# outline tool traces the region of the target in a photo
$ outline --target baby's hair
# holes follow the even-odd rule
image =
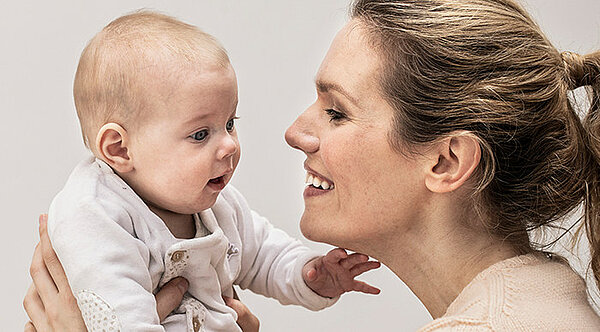
[[[145,106],[144,89],[144,80],[150,72],[157,71],[161,74],[170,74],[162,71],[160,66],[178,64],[182,70],[201,70],[203,65],[217,65],[225,68],[230,64],[225,50],[215,38],[192,25],[185,23],[167,15],[147,10],[140,10],[115,19],[92,38],[82,52],[75,77],[73,90],[75,105],[80,122],[85,145],[93,151],[96,134],[102,125],[109,122],[116,122],[124,126],[131,123]]]

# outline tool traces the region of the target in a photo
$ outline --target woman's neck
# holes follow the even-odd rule
[[[469,221],[453,222],[447,218],[435,218],[433,222],[422,223],[426,227],[416,227],[398,236],[392,241],[387,241],[386,250],[380,250],[381,255],[373,256],[389,267],[397,276],[405,282],[425,306],[434,319],[443,316],[449,306],[476,275],[495,263],[517,255],[516,251],[509,245],[491,237],[485,230],[470,229],[458,225],[469,225]]]

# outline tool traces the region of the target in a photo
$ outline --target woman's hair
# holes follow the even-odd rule
[[[485,227],[493,234],[509,242],[521,252],[531,251],[528,231],[562,218],[583,202],[585,226],[591,246],[592,266],[597,282],[600,275],[600,52],[582,56],[572,53],[560,53],[551,44],[531,18],[514,0],[355,0],[350,14],[366,28],[370,42],[381,58],[383,69],[380,79],[382,94],[396,110],[391,138],[393,146],[408,148],[431,142],[466,130],[477,136],[483,154],[478,168],[475,206],[487,216]],[[568,91],[586,85],[592,105],[582,121],[568,98]]]

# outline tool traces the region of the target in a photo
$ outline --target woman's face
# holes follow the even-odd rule
[[[406,229],[411,222],[418,220],[418,211],[415,207],[425,189],[418,157],[408,157],[394,150],[389,144],[393,110],[383,98],[379,89],[378,76],[382,68],[376,53],[368,43],[367,36],[360,23],[353,19],[336,36],[316,76],[317,100],[302,113],[286,132],[286,139],[289,145],[306,153],[305,166],[309,180],[315,185],[308,185],[304,191],[305,210],[301,220],[301,230],[308,239],[368,253],[372,246]]]

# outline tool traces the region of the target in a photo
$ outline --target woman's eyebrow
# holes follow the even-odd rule
[[[360,106],[360,104],[357,99],[356,99],[347,91],[341,86],[338,84],[333,82],[329,82],[318,79],[315,82],[316,87],[318,91],[324,93],[328,92],[332,90],[337,92],[341,94],[357,106]]]

